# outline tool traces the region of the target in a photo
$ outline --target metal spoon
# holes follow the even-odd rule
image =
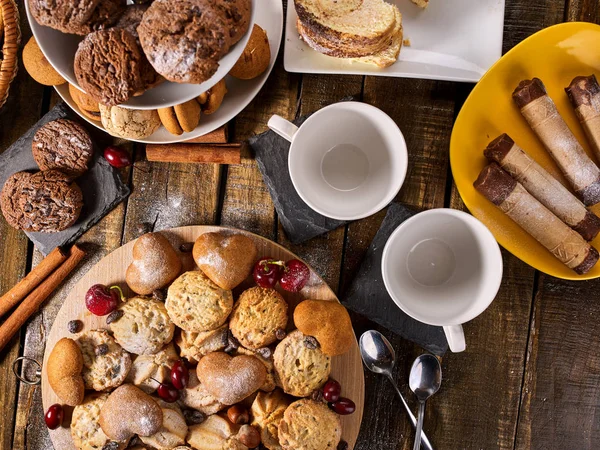
[[[439,389],[441,384],[442,378],[441,366],[438,359],[430,354],[423,354],[416,359],[411,369],[409,381],[409,385],[419,401],[419,407],[415,441],[413,450],[420,450],[421,435],[423,424],[425,408],[425,404],[428,398],[435,394]]]
[[[392,376],[392,371],[395,364],[395,352],[390,342],[380,333],[374,330],[369,330],[360,337],[360,348],[363,361],[366,367],[372,372],[385,375],[390,381],[401,401],[411,421],[413,427],[416,427],[416,419],[398,388]],[[434,450],[425,433],[421,431],[422,443],[425,450]]]

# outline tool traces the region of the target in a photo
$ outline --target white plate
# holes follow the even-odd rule
[[[265,83],[274,66],[279,51],[283,30],[283,8],[281,0],[260,0],[260,6],[256,8],[256,23],[262,27],[267,33],[271,49],[271,62],[269,68],[260,76],[252,80],[240,80],[227,75],[226,82],[228,91],[220,108],[213,115],[202,115],[199,125],[194,131],[177,136],[170,133],[163,127],[147,138],[140,140],[132,140],[145,143],[155,143],[159,144],[180,142],[201,136],[210,132],[225,124],[239,114],[257,95]],[[71,98],[67,83],[55,88],[64,101],[84,119],[100,129],[104,129],[101,123],[93,121],[84,116]]]
[[[228,73],[241,55],[250,37],[252,28],[257,14],[257,2],[253,1],[252,14],[249,29],[245,36],[230,49],[229,53],[220,60],[217,72],[208,80],[200,84],[195,84],[164,82],[140,96],[134,97],[121,105],[126,108],[139,109],[154,109],[176,105],[191,100],[212,87]],[[25,0],[27,17],[34,36],[40,48],[48,61],[68,82],[80,89],[74,74],[74,58],[79,44],[85,37],[71,34],[66,34],[54,29],[39,25],[31,15],[29,9],[29,0]]]
[[[288,72],[311,73],[373,75],[470,82],[477,82],[492,64],[498,60],[502,53],[503,26],[504,20],[504,0],[431,0],[428,8],[424,11],[409,0],[388,0],[398,6],[403,16],[404,38],[410,40],[411,45],[402,48],[398,62],[387,68],[381,69],[375,66],[326,56],[314,51],[300,39],[296,27],[297,16],[292,0],[288,1],[284,66]]]

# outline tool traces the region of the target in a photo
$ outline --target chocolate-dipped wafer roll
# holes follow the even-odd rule
[[[526,120],[545,146],[573,188],[576,194],[587,207],[600,202],[600,170],[588,156],[558,112],[554,103],[548,95],[541,80],[535,79],[522,81],[513,93],[513,98]]]
[[[593,240],[600,230],[600,219],[593,213],[566,188],[516,144],[507,134],[502,134],[488,145],[484,152],[485,156],[489,159],[496,162],[517,181],[522,184],[525,189],[561,220],[580,234],[585,239],[589,241]]]
[[[567,226],[556,216],[536,199],[519,183],[500,167],[495,162],[484,168],[474,183],[475,188],[498,207],[552,253],[556,257],[567,266],[579,274],[585,274],[595,265],[599,257],[598,252],[577,233]]]
[[[600,86],[594,74],[589,76],[577,76],[565,90],[575,110],[577,116],[583,128],[595,154],[597,159],[600,160]]]

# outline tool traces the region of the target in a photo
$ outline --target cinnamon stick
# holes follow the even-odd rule
[[[148,144],[146,147],[146,154],[148,161],[161,162],[200,163],[233,164],[239,164],[241,160],[241,154],[242,144],[237,143],[227,144],[194,144],[178,143],[176,144]]]
[[[219,144],[228,143],[228,128],[227,124],[207,134],[185,141],[187,143],[198,143]]]
[[[0,298],[0,318],[2,317],[15,306],[55,270],[59,266],[67,259],[67,255],[58,247],[49,254],[26,276]]]
[[[81,248],[75,245],[71,249],[68,258],[50,275],[40,284],[24,299],[11,316],[10,315],[0,327],[0,353],[15,334],[39,308],[47,298],[64,280],[75,268],[86,254]]]

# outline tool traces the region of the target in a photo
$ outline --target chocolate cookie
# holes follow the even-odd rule
[[[181,83],[201,83],[207,80],[217,71],[221,57],[229,51],[231,44],[230,28],[222,11],[216,7],[213,0],[180,0],[175,2],[168,0],[155,0],[148,9],[138,29],[141,44],[145,54],[156,71],[170,81]]]
[[[126,0],[55,0],[51,1],[43,0],[29,0],[31,14],[40,25],[47,26],[60,31],[71,34],[85,35],[93,31],[105,28],[116,22],[126,5]]]
[[[34,173],[18,172],[8,178],[0,194],[0,206],[8,223],[15,228],[35,232],[54,232],[61,231],[71,226],[77,221],[83,205],[83,197],[80,189],[67,175],[55,170]]]
[[[134,36],[123,29],[109,29],[89,34],[79,45],[75,56],[74,67],[75,75],[79,84],[89,95],[100,103],[109,106],[114,106],[125,102],[137,92],[144,88],[144,79],[142,75],[145,59]]]
[[[114,28],[124,29],[127,31],[137,39],[139,40],[139,36],[137,30],[137,28],[141,22],[144,14],[147,9],[149,5],[141,4],[139,5],[131,5],[126,8],[124,12],[116,23]]]
[[[65,119],[59,119],[47,123],[38,129],[34,136],[32,144],[32,150],[34,159],[42,171],[55,169],[73,177],[79,177],[88,170],[93,154],[92,140],[86,130],[79,124],[73,121]]]
[[[245,34],[248,30],[251,16],[251,0],[213,0],[216,7],[218,9],[222,12],[226,20],[226,23],[230,30],[231,44],[232,45],[238,42]]]

